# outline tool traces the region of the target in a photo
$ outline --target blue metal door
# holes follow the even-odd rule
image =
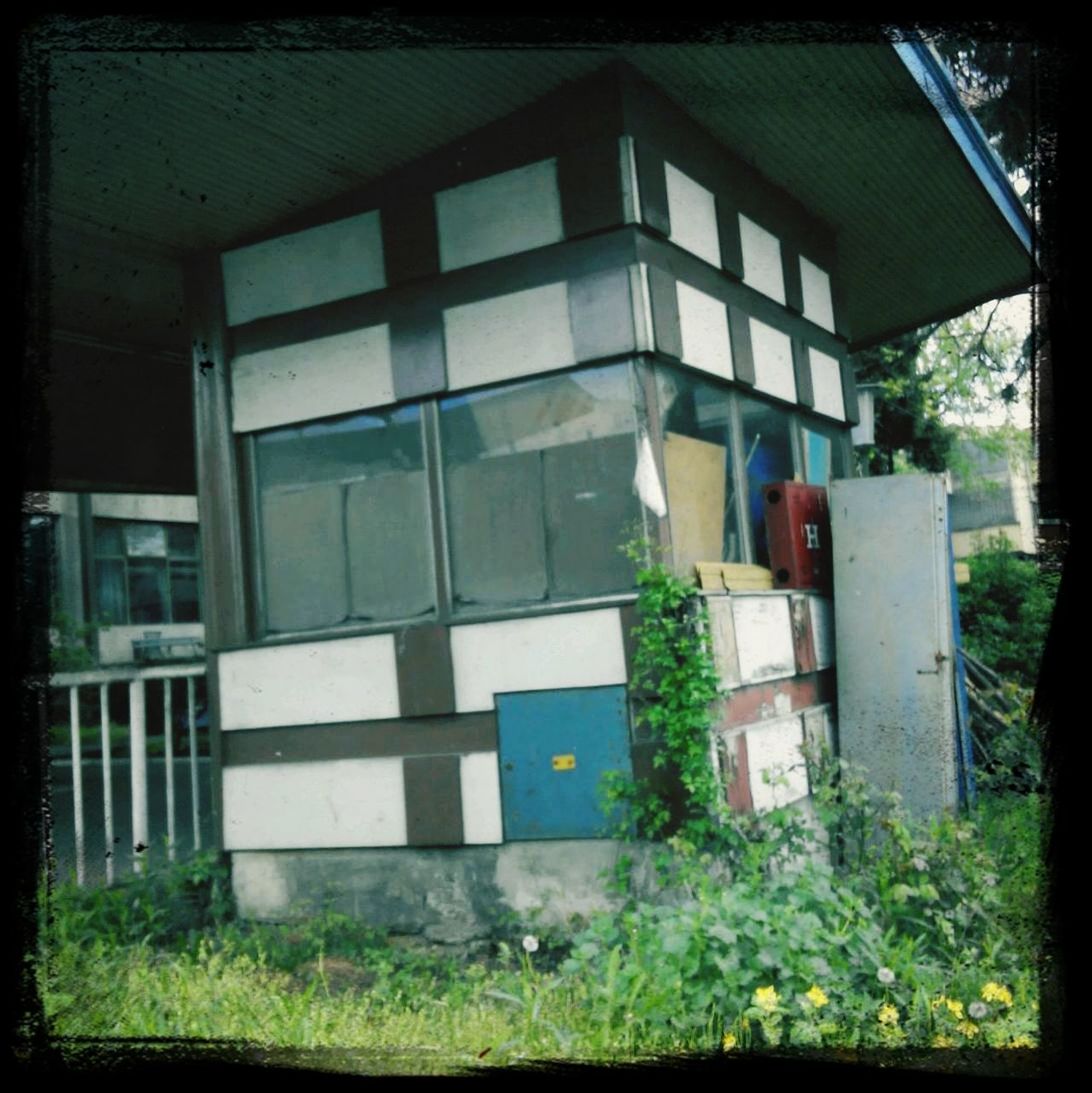
[[[611,834],[612,821],[603,814],[599,780],[605,771],[618,770],[631,774],[626,687],[616,686],[497,695],[498,728],[504,832],[505,840],[603,837]]]

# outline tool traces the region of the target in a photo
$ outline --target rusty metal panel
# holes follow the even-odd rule
[[[740,732],[730,736],[722,737],[721,741],[723,774],[728,805],[734,812],[744,813],[753,811],[753,802],[751,793],[746,733]]]
[[[811,630],[811,614],[808,596],[791,596],[791,613],[794,645],[796,651],[797,671],[801,673],[814,672],[817,667],[815,645]]]
[[[413,846],[450,846],[463,844],[463,830],[460,767],[460,757],[455,755],[404,758],[403,763],[407,844]]]
[[[899,790],[907,806],[917,815],[936,814],[957,804],[956,732],[953,673],[952,599],[948,549],[947,496],[942,476],[899,475],[861,480],[840,480],[832,483],[831,506],[834,549],[835,629],[838,658],[838,732],[842,756],[864,765],[879,788]]]

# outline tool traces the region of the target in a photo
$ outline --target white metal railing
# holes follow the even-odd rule
[[[102,756],[103,827],[106,883],[112,884],[115,874],[115,827],[108,691],[110,684],[128,684],[129,708],[129,743],[132,843],[131,847],[132,867],[137,874],[145,870],[151,838],[149,819],[146,699],[145,686],[149,681],[162,681],[166,804],[166,843],[169,860],[174,860],[178,843],[175,818],[176,780],[171,680],[185,678],[189,753],[189,773],[193,848],[201,849],[201,820],[195,684],[206,673],[203,662],[141,667],[104,668],[53,674],[50,679],[51,689],[68,689],[72,774],[74,847],[76,880],[81,887],[87,881],[87,839],[80,715],[80,687],[98,687]]]

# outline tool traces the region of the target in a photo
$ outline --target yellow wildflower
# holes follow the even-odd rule
[[[960,1021],[964,1020],[964,1013],[963,1004],[959,1001],[946,998],[944,1001],[946,1006],[949,1011],[956,1019]]]
[[[815,1008],[820,1008],[829,1003],[829,998],[818,985],[814,985],[806,992],[805,996]]]
[[[979,1031],[978,1026],[971,1022],[966,1020],[961,1020],[956,1027],[959,1032],[968,1039],[973,1039]]]
[[[1033,1048],[1036,1046],[1034,1041],[1027,1035],[1019,1035],[1012,1039],[1007,1046],[1010,1048]]]
[[[779,997],[774,987],[770,986],[768,987],[760,987],[754,992],[753,1003],[758,1007],[768,1013],[772,1013],[776,1008],[779,1001]]]
[[[1013,998],[1011,993],[1008,988],[992,981],[985,984],[981,992],[982,999],[988,1002],[997,1002],[1007,1007],[1011,1007],[1013,1003]]]
[[[932,1046],[935,1048],[951,1048],[955,1046],[955,1042],[949,1037],[942,1034],[937,1034],[932,1041]]]
[[[891,1027],[897,1026],[899,1020],[899,1014],[897,1008],[893,1005],[889,1003],[885,1003],[880,1007],[877,1018],[880,1024]]]
[[[729,1051],[736,1047],[738,1042],[736,1036],[730,1032],[724,1034],[722,1041],[722,1050]]]

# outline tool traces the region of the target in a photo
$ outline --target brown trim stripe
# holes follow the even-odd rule
[[[355,758],[370,758],[431,755],[456,755],[497,749],[497,728],[495,711],[426,718],[403,718],[378,721],[295,726],[231,731],[221,733],[224,766],[315,761]]]
[[[460,759],[454,755],[408,757],[403,760],[403,775],[407,841],[408,846],[458,846],[464,843],[461,794]]]
[[[623,201],[620,159],[621,147],[618,137],[612,135],[563,153],[557,157],[557,171],[564,235],[569,239],[619,226],[623,223]]]
[[[747,813],[753,811],[753,803],[750,786],[748,755],[745,731],[725,740],[726,758],[732,765],[730,780],[726,770],[726,795],[728,804],[732,811],[739,813]]]
[[[675,277],[669,272],[655,266],[650,266],[647,271],[655,344],[658,351],[677,359],[681,359],[683,354],[676,282]]]
[[[396,664],[400,712],[403,718],[421,718],[455,714],[455,690],[450,645],[449,628],[441,624],[427,624],[400,630],[395,635]]]

